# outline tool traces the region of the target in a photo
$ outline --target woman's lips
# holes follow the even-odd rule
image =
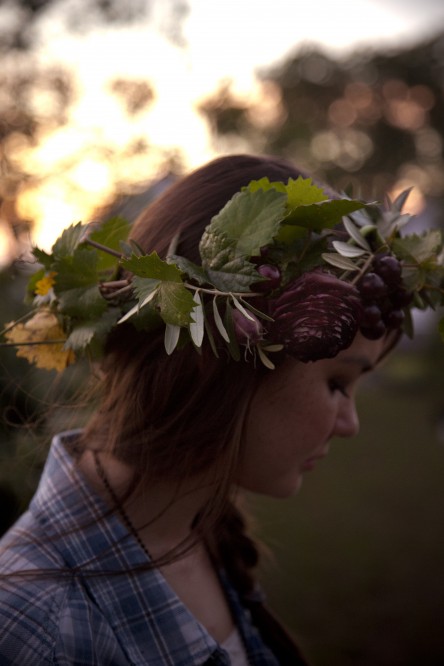
[[[302,471],[309,471],[313,469],[318,461],[326,457],[327,453],[328,452],[326,452],[312,456],[304,461],[301,466]]]

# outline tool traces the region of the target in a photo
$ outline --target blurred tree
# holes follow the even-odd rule
[[[158,0],[129,0],[123,3],[118,0],[84,0],[74,3],[67,0],[0,0],[0,48],[3,64],[0,74],[0,263],[6,254],[13,256],[27,249],[31,220],[23,219],[23,213],[17,207],[18,196],[25,190],[38,186],[53,175],[40,166],[29,169],[22,157],[45,136],[54,135],[69,124],[71,109],[78,96],[77,83],[73,72],[56,64],[42,65],[35,56],[35,50],[43,40],[42,29],[51,17],[59,17],[66,31],[83,34],[89,29],[108,24],[128,24],[144,19],[155,22],[158,30],[177,46],[183,46],[182,21],[188,10],[187,0],[174,0],[166,5]],[[119,76],[109,84],[109,90],[122,104],[122,111],[130,117],[144,111],[154,98],[154,92],[148,81],[136,79],[126,80]],[[114,157],[121,161],[123,157],[137,157],[149,153],[150,147],[146,139],[135,140],[126,147],[123,154],[114,155],[111,145],[102,145],[98,139],[87,157],[95,164],[108,162]],[[74,168],[79,155],[73,154],[56,167],[65,173]],[[84,146],[78,146],[78,151],[84,151]]]
[[[226,84],[216,95],[203,102],[201,109],[210,122],[218,145],[239,135],[254,149],[269,153],[285,155],[339,187],[352,183],[358,186],[364,197],[381,197],[388,189],[401,187],[406,181],[416,185],[418,195],[442,199],[444,192],[443,140],[444,136],[444,34],[404,50],[388,52],[356,52],[345,60],[335,59],[314,48],[304,48],[277,68],[261,72],[262,96],[258,103],[253,104],[237,98]]]

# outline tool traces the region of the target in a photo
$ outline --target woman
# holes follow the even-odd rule
[[[330,438],[353,436],[359,428],[354,399],[361,375],[373,369],[396,341],[413,295],[401,277],[402,247],[397,258],[390,244],[397,232],[383,238],[358,201],[331,199],[287,162],[272,158],[236,156],[220,158],[177,182],[141,214],[133,228],[116,276],[100,282],[100,297],[86,317],[78,303],[89,305],[96,292],[76,264],[107,253],[100,235],[74,231],[56,244],[52,255],[36,254],[45,267],[30,285],[45,318],[57,317],[50,336],[34,325],[42,341],[69,336],[62,352],[70,363],[73,348],[94,352],[102,340],[100,403],[85,429],[59,434],[53,442],[40,485],[28,511],[1,541],[0,664],[247,664],[268,665],[305,663],[295,643],[267,609],[254,577],[259,553],[246,528],[239,501],[242,489],[276,497],[290,497],[298,491],[304,474],[328,453]],[[26,331],[18,324],[8,329],[9,340],[19,346]],[[23,346],[30,359],[36,361],[36,349]],[[336,222],[349,213],[350,217],[340,229]],[[101,324],[91,329],[93,317]],[[110,248],[109,256],[123,253]]]

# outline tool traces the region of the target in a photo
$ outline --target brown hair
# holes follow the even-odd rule
[[[130,323],[116,328],[109,339],[102,367],[104,388],[99,408],[85,429],[82,445],[106,450],[138,470],[139,480],[149,484],[154,481],[167,480],[175,482],[216,469],[217,478],[211,477],[216,487],[212,504],[200,518],[199,529],[208,535],[210,526],[218,522],[218,536],[224,541],[223,533],[233,533],[233,525],[237,526],[237,541],[243,528],[241,516],[228,501],[236,470],[245,414],[254,391],[265,370],[250,363],[232,361],[226,354],[217,359],[205,344],[200,355],[188,346],[167,356],[163,348],[163,331],[148,333],[136,330]],[[291,164],[278,158],[235,155],[217,159],[177,181],[141,214],[130,235],[147,252],[156,251],[164,258],[174,235],[180,233],[177,253],[199,263],[198,244],[204,229],[232,196],[251,181],[266,176],[272,180],[287,181],[289,177],[297,178],[301,172]],[[217,553],[230,551],[226,543],[217,543]],[[255,558],[250,549],[248,559],[251,564]]]

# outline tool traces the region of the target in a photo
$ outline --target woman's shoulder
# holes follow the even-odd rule
[[[0,556],[0,664],[54,664],[81,663],[85,666],[104,664],[128,664],[128,659],[124,654],[107,619],[90,597],[80,577],[67,568],[63,568],[49,545],[46,549],[41,543],[23,546],[17,543]]]

